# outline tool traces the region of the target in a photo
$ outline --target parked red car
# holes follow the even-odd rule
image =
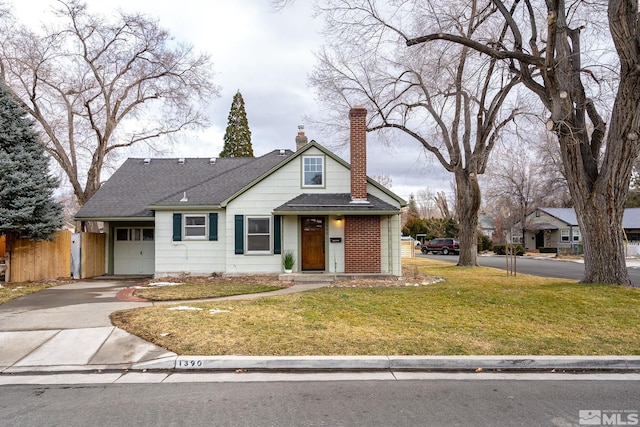
[[[448,255],[449,253],[458,254],[460,250],[459,243],[458,239],[448,238],[438,238],[430,241],[423,245],[422,244],[421,251],[423,254],[427,254],[431,252],[435,254],[440,253],[444,255]]]

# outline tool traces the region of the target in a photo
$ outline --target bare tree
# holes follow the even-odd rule
[[[38,33],[12,22],[7,14],[2,16],[4,26],[13,25],[12,31],[3,33],[0,62],[2,76],[40,126],[46,149],[64,171],[81,207],[101,186],[101,173],[109,158],[118,152],[144,142],[152,147],[164,138],[186,129],[207,123],[201,108],[209,98],[218,95],[218,89],[212,82],[211,64],[208,55],[195,53],[190,46],[176,43],[157,21],[141,14],[118,13],[112,20],[88,12],[86,5],[79,0],[60,0],[56,13],[57,19]]]
[[[327,46],[319,55],[320,62],[310,80],[329,111],[345,111],[345,104],[364,104],[371,113],[368,123],[368,131],[398,131],[416,141],[437,158],[444,168],[454,175],[456,187],[456,212],[460,225],[460,265],[477,265],[478,217],[481,199],[478,175],[484,173],[489,155],[502,128],[514,119],[518,109],[502,107],[510,92],[519,81],[502,62],[494,58],[484,59],[471,48],[450,43],[446,46],[431,45],[419,50],[407,49],[403,45],[407,38],[402,31],[424,26],[455,32],[461,37],[469,38],[484,30],[483,23],[494,19],[498,11],[483,4],[481,0],[471,0],[469,11],[455,3],[406,1],[391,7],[368,0],[329,0],[321,2],[321,8],[328,22]],[[499,44],[507,33],[506,27],[491,36]]]
[[[492,0],[490,4],[501,12],[503,25],[507,25],[510,36],[501,43],[489,43],[483,39],[456,34],[421,30],[424,35],[406,38],[409,46],[425,46],[436,40],[454,42],[505,62],[522,81],[543,103],[550,115],[546,127],[558,137],[565,174],[582,234],[585,253],[585,273],[582,281],[588,283],[630,284],[624,255],[622,221],[633,163],[640,149],[639,129],[640,125],[640,74],[638,70],[640,59],[640,33],[637,0],[610,0],[606,3],[610,37],[609,41],[617,55],[603,56],[601,64],[597,63],[594,54],[596,49],[606,51],[603,41],[597,41],[590,52],[583,44],[581,35],[589,24],[598,22],[600,2],[573,2],[567,5],[564,0],[548,0],[544,3],[533,0],[513,1]],[[600,89],[589,85],[598,84],[597,65],[609,66],[619,58],[618,81],[616,95],[610,112],[603,107],[599,110],[591,95]],[[610,115],[610,125],[607,127],[602,111]]]
[[[436,197],[433,191],[429,188],[418,190],[415,196],[417,206],[421,218],[430,218],[435,216],[438,212],[436,201]]]

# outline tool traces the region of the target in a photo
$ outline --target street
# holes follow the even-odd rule
[[[556,374],[561,380],[534,380],[529,373],[523,380],[516,379],[522,374],[509,374],[511,379],[492,379],[492,374],[474,374],[478,379],[429,378],[430,374],[422,373],[425,379],[392,381],[325,381],[188,383],[84,385],[28,385],[2,386],[0,396],[1,424],[15,426],[52,425],[79,426],[183,426],[419,426],[564,426],[579,425],[579,416],[604,414],[617,425],[635,425],[638,421],[640,380],[598,380],[598,375],[578,374],[572,375]]]
[[[566,260],[545,259],[541,259],[530,257],[517,257],[516,264],[516,273],[520,273],[545,277],[554,277],[581,280],[584,272],[584,265],[583,263]],[[506,261],[504,256],[492,255],[478,257],[478,262],[479,266],[497,268],[506,270]],[[416,254],[417,257],[425,257],[431,259],[455,263],[458,263],[458,255],[430,255]],[[635,284],[640,284],[640,268],[636,267],[629,267],[628,270],[631,281]]]

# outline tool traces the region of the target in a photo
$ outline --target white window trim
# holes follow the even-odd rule
[[[183,214],[182,235],[182,240],[208,240],[208,215],[204,214]],[[202,225],[187,225],[187,218],[198,217],[204,218],[204,233],[201,237],[200,235],[194,236],[189,236],[187,233],[187,229],[191,229],[202,228]]]
[[[246,247],[245,253],[250,255],[255,254],[272,254],[272,216],[245,216],[245,249]],[[267,250],[249,250],[249,239],[250,235],[262,236],[269,235],[268,243],[269,241],[269,246]],[[249,224],[250,220],[254,220],[256,219],[265,220],[265,218],[268,222],[268,233],[249,233]]]
[[[301,169],[302,167],[301,183],[303,188],[323,188],[327,185],[325,184],[326,180],[326,161],[325,156],[321,155],[308,155],[302,157],[302,162]],[[322,184],[305,184],[305,160],[314,158],[318,158],[322,160],[322,169],[321,173],[322,179]]]
[[[567,229],[561,229],[561,242],[570,242],[570,231]]]

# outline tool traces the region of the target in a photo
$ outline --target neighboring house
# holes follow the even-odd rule
[[[525,218],[524,237],[522,241],[522,222],[515,224],[512,230],[512,242],[522,243],[526,249],[537,249],[541,247],[548,247],[565,248],[582,252],[582,235],[577,220],[574,208],[538,208]],[[640,208],[627,208],[624,213],[623,220],[623,228],[628,241],[640,241]]]
[[[351,125],[351,165],[312,140],[309,144],[302,131],[296,138],[297,151],[277,150],[257,158],[128,159],[75,216],[78,221],[103,221],[107,245],[106,271],[110,274],[153,274],[157,277],[187,274],[198,275],[213,274],[278,273],[282,271],[282,253],[293,250],[296,261],[293,272],[311,272],[355,274],[366,273],[401,275],[400,210],[407,202],[366,176],[366,110],[357,106],[350,111]]]
[[[481,213],[478,219],[478,227],[480,234],[485,236],[489,238],[492,238],[495,231],[494,221],[493,217],[485,214]]]

